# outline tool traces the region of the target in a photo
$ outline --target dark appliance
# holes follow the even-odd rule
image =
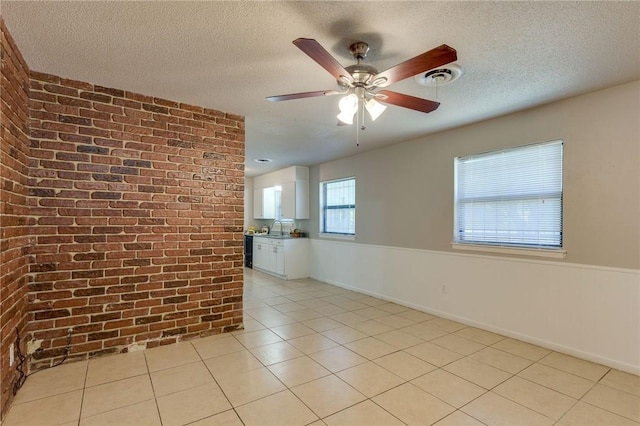
[[[245,235],[244,238],[244,248],[245,266],[249,268],[252,268],[253,250],[253,235]]]

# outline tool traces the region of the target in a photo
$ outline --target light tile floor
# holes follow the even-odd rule
[[[640,425],[640,377],[374,298],[312,280],[282,281],[248,269],[245,273],[245,330],[143,351],[70,363],[32,375],[19,392],[3,425],[255,425],[441,425]]]

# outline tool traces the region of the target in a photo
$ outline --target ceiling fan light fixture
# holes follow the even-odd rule
[[[342,111],[337,115],[337,119],[342,123],[343,123],[347,125],[352,125],[353,123],[353,119],[355,115],[355,110],[353,113],[348,111]]]
[[[365,106],[370,116],[372,121],[374,121],[386,110],[386,106],[378,102],[374,99],[370,99],[365,102]]]
[[[342,113],[350,113],[352,114],[356,112],[358,108],[358,96],[352,93],[343,97],[339,102],[339,108]]]
[[[359,98],[354,92],[348,95],[341,98],[339,102],[339,106],[340,112],[337,116],[338,120],[344,123],[349,125],[353,124],[353,118],[357,111],[359,106]]]

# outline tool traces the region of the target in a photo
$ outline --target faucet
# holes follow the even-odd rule
[[[283,224],[281,220],[276,219],[276,220],[272,223],[271,230],[273,230],[276,223],[279,223],[280,225],[280,235],[283,235]]]

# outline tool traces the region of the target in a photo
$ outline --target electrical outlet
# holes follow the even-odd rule
[[[9,351],[9,356],[10,366],[14,366],[13,365],[15,361],[14,347],[14,343],[13,342],[10,346]]]

